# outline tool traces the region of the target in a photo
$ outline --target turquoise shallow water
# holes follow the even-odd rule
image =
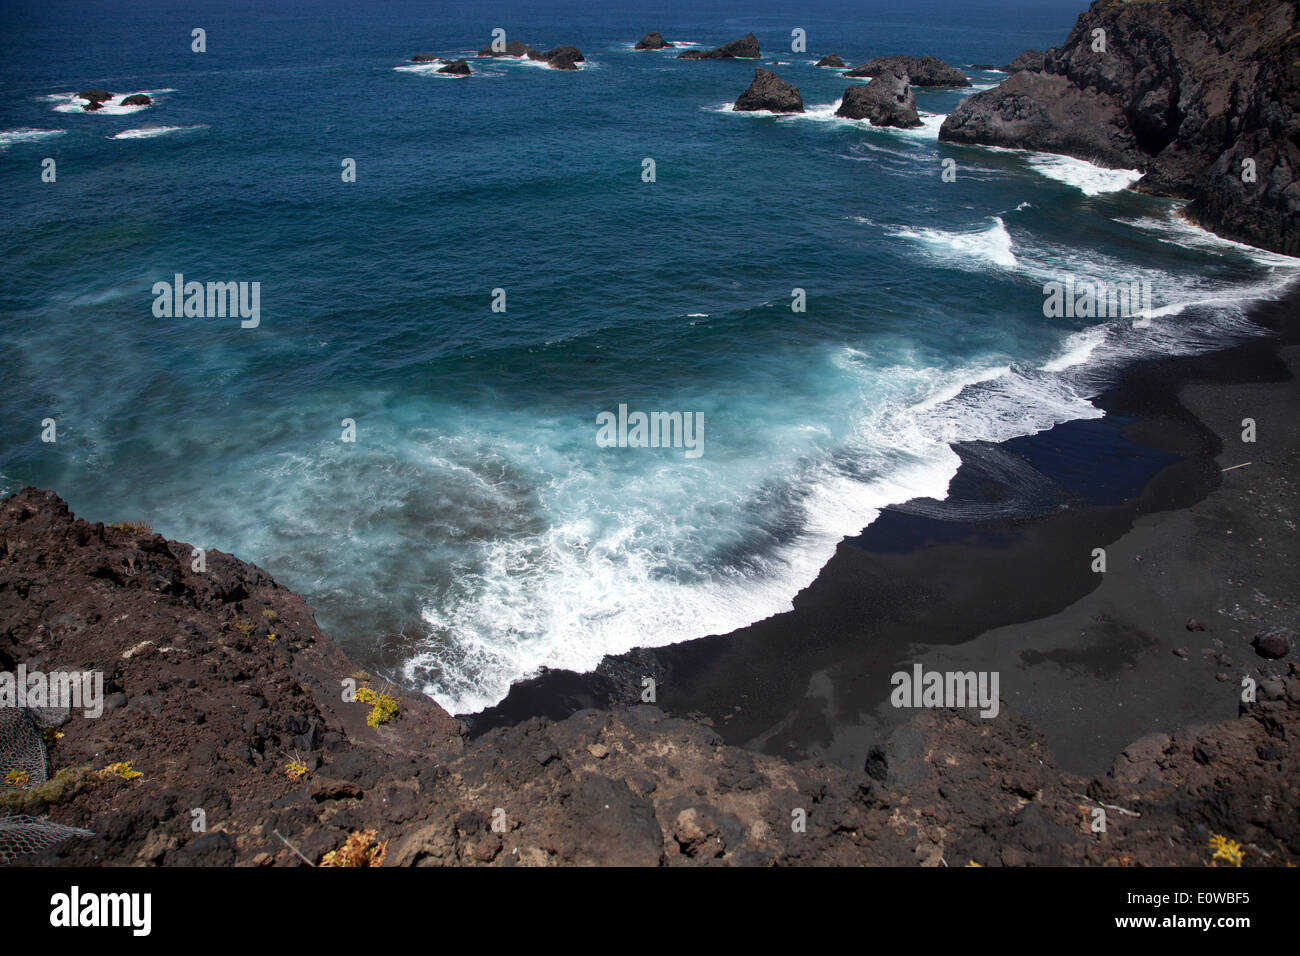
[[[887,52],[932,52],[964,67],[978,89],[1000,76],[968,67],[1060,41],[1078,12],[1066,3],[863,5],[668,7],[656,19],[610,4],[209,4],[179,14],[163,3],[94,8],[60,2],[6,7],[0,15],[0,242],[6,267],[0,283],[0,492],[31,484],[54,488],[90,520],[146,519],[165,535],[240,554],[307,596],[324,624],[358,659],[462,712],[487,706],[540,665],[589,669],[605,653],[725,631],[787,608],[843,537],[870,523],[883,505],[918,495],[942,497],[957,463],[951,441],[1004,439],[1099,414],[1089,401],[1122,363],[1150,353],[1214,348],[1251,333],[1241,305],[1294,276],[1296,262],[1254,253],[1180,224],[1170,203],[1119,191],[1126,179],[1075,161],[938,144],[938,124],[968,90],[919,91],[924,128],[902,133],[836,120],[833,110],[848,81],[811,63],[832,48],[852,63]],[[694,62],[629,49],[646,29],[711,46],[755,31],[769,67],[800,87],[809,115],[778,119],[730,112],[755,64]],[[1149,282],[1155,307],[1149,321],[1044,318],[1042,285],[1070,275]],[[156,318],[152,286],[179,273],[192,280],[260,282],[260,326],[242,330],[237,318]],[[415,52],[462,55],[485,45],[494,26],[541,48],[576,42],[590,59],[576,75],[519,63],[474,61],[475,77],[449,80],[404,63]],[[596,416],[619,407],[703,415],[703,450],[599,447]],[[153,107],[83,114],[66,95],[93,85],[118,93],[153,91]],[[808,30],[809,53],[788,52],[794,26]],[[191,28],[207,29],[207,53],[190,52]],[[56,159],[57,183],[40,182],[44,157]],[[56,419],[58,442],[40,442],[44,418]],[[341,182],[342,158],[356,159],[357,182]],[[957,160],[957,181],[941,181],[943,159]],[[491,311],[494,288],[506,289],[507,312]],[[806,290],[807,312],[790,310],[794,288]],[[343,418],[356,421],[356,442],[341,442]],[[642,181],[644,158],[656,160],[657,182]]]

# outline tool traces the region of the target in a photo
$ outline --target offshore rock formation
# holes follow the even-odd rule
[[[815,65],[819,67],[841,68],[845,67],[845,63],[834,51],[819,59]]]
[[[51,783],[34,786],[2,784],[0,814],[26,813],[92,832],[16,859],[16,865],[302,865],[340,847],[352,832],[372,829],[387,848],[384,865],[927,865],[1128,864],[1203,866],[1212,832],[1269,849],[1267,857],[1249,850],[1251,865],[1284,865],[1300,858],[1300,793],[1294,785],[1294,742],[1300,738],[1300,669],[1260,682],[1258,703],[1243,705],[1240,718],[1175,736],[1151,735],[1127,747],[1108,774],[1089,780],[1061,772],[1038,732],[1006,707],[991,721],[965,710],[922,710],[855,769],[782,759],[725,745],[711,727],[645,706],[577,713],[558,723],[537,718],[466,742],[455,719],[421,695],[389,687],[361,672],[317,626],[306,603],[254,566],[211,549],[197,571],[193,548],[134,525],[108,527],[78,520],[54,493],[28,488],[0,503],[0,670],[95,670],[104,674],[105,709],[98,719],[75,713],[48,747]],[[365,703],[341,699],[347,678],[395,696],[397,716],[371,726]],[[1105,835],[1092,833],[1090,811],[1104,802],[1141,816],[1110,813]],[[137,779],[91,772],[130,760]],[[206,833],[191,830],[196,807],[206,814]]]
[[[468,76],[472,72],[467,60],[464,57],[459,59],[446,63],[436,71],[439,73]]]
[[[1065,42],[1043,54],[1041,63],[1028,53],[1015,61],[1023,67],[998,87],[964,100],[942,125],[941,140],[1063,153],[1108,166],[1140,169],[1146,174],[1135,188],[1154,194],[1192,200],[1186,211],[1194,221],[1224,236],[1294,256],[1300,254],[1300,14],[1293,0],[1097,0],[1079,18]]]
[[[736,101],[732,111],[768,111],[776,113],[786,113],[805,112],[799,90],[785,81],[774,72],[756,67],[754,79],[749,87]]]
[[[666,41],[660,33],[656,31],[650,31],[634,46],[634,50],[658,50],[672,47],[675,45],[670,42]]]
[[[970,87],[970,82],[962,71],[933,56],[895,55],[875,58],[847,72],[844,76],[853,78],[874,77],[886,73],[909,76],[911,85],[926,87]]]
[[[750,33],[745,37],[741,39],[710,50],[688,50],[678,54],[678,59],[715,59],[744,58],[755,59],[761,56],[758,42],[754,34]]]
[[[854,119],[868,119],[873,125],[912,128],[922,125],[916,109],[915,96],[910,87],[907,74],[898,75],[892,72],[882,72],[866,86],[854,85],[846,90],[836,115]]]

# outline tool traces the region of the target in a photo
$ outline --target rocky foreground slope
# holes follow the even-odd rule
[[[1300,255],[1300,7],[1292,0],[1097,0],[1080,17],[1064,43],[1042,54],[1032,51],[1013,63],[1024,67],[994,89],[967,98],[943,123],[940,140],[1063,153],[1113,167],[1138,168],[1147,173],[1136,188],[1155,194],[1190,199],[1190,217],[1221,235],[1291,255]]]
[[[76,713],[57,730],[47,729],[49,781],[15,781],[0,767],[0,816],[19,813],[93,831],[37,853],[12,856],[16,864],[316,865],[352,840],[350,858],[395,865],[732,864],[966,865],[1207,863],[1213,834],[1242,843],[1246,865],[1280,865],[1300,859],[1300,796],[1292,743],[1300,732],[1300,671],[1266,682],[1239,718],[1180,738],[1153,736],[1128,747],[1105,777],[1089,780],[1061,773],[1037,732],[1006,708],[992,721],[958,709],[922,711],[857,770],[780,759],[724,745],[709,727],[646,707],[582,712],[558,723],[536,720],[466,742],[455,719],[424,698],[383,684],[358,670],[318,628],[308,605],[258,568],[208,550],[199,571],[193,549],[135,526],[107,527],[80,521],[53,493],[28,488],[0,503],[0,670],[97,670],[104,673],[106,708],[98,719]],[[374,705],[343,699],[343,680],[394,698],[395,717],[366,721]],[[1106,833],[1091,829],[1097,807],[1108,808]],[[0,862],[6,858],[5,829],[0,825]],[[130,772],[101,772],[130,760]]]

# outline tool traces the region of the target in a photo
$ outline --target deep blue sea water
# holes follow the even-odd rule
[[[726,631],[788,608],[845,536],[858,533],[888,503],[944,493],[958,463],[952,441],[1003,440],[1101,413],[1090,403],[1120,365],[1142,355],[1216,348],[1252,332],[1242,305],[1295,275],[1297,263],[1224,242],[1179,222],[1173,203],[1121,191],[1127,177],[1072,160],[938,144],[938,124],[970,90],[918,91],[921,130],[880,130],[832,116],[848,81],[812,63],[831,49],[852,63],[889,52],[932,53],[965,68],[978,90],[1002,76],[969,68],[1063,40],[1083,4],[1058,0],[681,4],[348,2],[86,3],[57,0],[0,7],[0,494],[31,484],[53,488],[88,520],[146,519],[160,533],[252,560],[310,599],[321,621],[358,660],[463,712],[489,705],[538,666],[592,668],[603,654]],[[709,47],[755,32],[769,67],[800,88],[809,114],[781,119],[729,111],[753,76],[753,61],[695,62],[630,48],[648,30]],[[1156,308],[1149,321],[1044,318],[1042,284],[1070,275],[1150,282]],[[188,280],[260,282],[260,326],[245,330],[235,318],[156,318],[152,287],[179,272]],[[618,408],[703,414],[703,450],[599,447],[595,416]],[[589,57],[576,74],[510,61],[471,60],[475,76],[454,80],[405,63],[412,54],[472,55],[498,27],[540,49],[573,42]],[[68,94],[91,87],[155,97],[149,108],[82,112]],[[794,27],[808,31],[808,53],[789,51]],[[207,52],[191,52],[193,28],[206,30]],[[341,181],[342,159],[356,159],[356,183]],[[57,442],[41,442],[43,419],[56,419]],[[807,312],[792,312],[792,289],[806,290]],[[44,158],[56,160],[57,182],[41,182]],[[957,160],[956,182],[941,180],[943,159]],[[490,309],[495,288],[506,289],[506,313]],[[343,418],[356,421],[356,442],[341,441]],[[642,181],[643,159],[655,159],[657,181]]]

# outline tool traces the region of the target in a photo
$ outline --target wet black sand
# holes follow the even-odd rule
[[[889,706],[890,674],[920,662],[928,670],[998,671],[1003,705],[1024,714],[1046,735],[1062,767],[1081,773],[1102,773],[1125,744],[1150,733],[1165,733],[1236,714],[1241,678],[1279,672],[1284,665],[1258,659],[1248,644],[1258,629],[1296,625],[1300,614],[1300,478],[1300,288],[1287,299],[1254,307],[1251,318],[1276,333],[1221,352],[1136,363],[1096,403],[1107,415],[997,445],[974,443],[957,447],[963,463],[944,502],[915,502],[888,510],[859,536],[844,540],[817,579],[794,599],[794,609],[726,635],[607,658],[594,674],[552,671],[520,684],[496,707],[466,719],[474,733],[539,714],[559,719],[578,709],[636,700],[646,675],[656,678],[657,705],[672,714],[702,716],[729,742],[793,758],[813,756],[860,768],[875,745],[905,756],[910,712]],[[1243,417],[1256,419],[1257,442],[1241,441]],[[1092,571],[1094,548],[1106,549],[1106,574]],[[1024,496],[1025,474],[1033,478],[1033,495]],[[1205,630],[1187,630],[1188,619],[1200,621]]]

